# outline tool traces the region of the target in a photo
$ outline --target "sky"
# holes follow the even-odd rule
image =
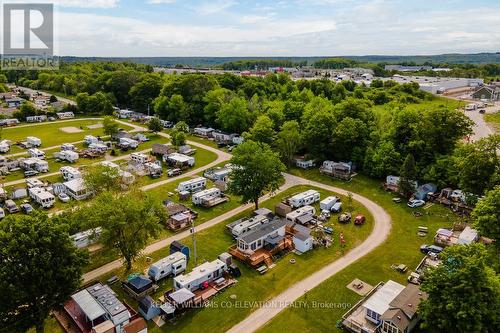
[[[492,0],[281,0],[277,1],[241,0],[53,0],[56,5],[56,47],[58,55],[143,57],[154,56],[330,56],[353,55],[421,55],[453,53],[500,52],[500,0]],[[4,2],[24,2],[15,0]]]

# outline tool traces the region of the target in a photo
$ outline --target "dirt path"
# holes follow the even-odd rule
[[[352,193],[354,199],[358,201],[362,204],[370,211],[374,218],[374,229],[368,238],[361,244],[347,253],[342,257],[336,260],[304,279],[298,282],[277,296],[268,301],[271,304],[281,305],[279,306],[271,306],[258,309],[228,331],[229,333],[250,332],[254,332],[286,308],[285,304],[290,304],[302,296],[309,290],[314,288],[343,269],[372,251],[386,240],[391,230],[391,219],[389,215],[383,208],[372,201],[358,194]],[[301,183],[340,193],[347,196],[348,191],[335,187],[312,181],[299,178]],[[299,177],[290,176],[294,178]]]

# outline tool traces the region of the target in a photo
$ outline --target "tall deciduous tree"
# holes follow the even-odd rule
[[[409,154],[406,157],[400,170],[400,178],[399,189],[401,194],[408,196],[415,190],[413,186],[414,182],[417,178],[415,163],[415,159],[414,159],[413,155]]]
[[[163,128],[163,126],[159,118],[155,117],[154,117],[150,119],[148,123],[148,129],[154,133],[160,132]]]
[[[480,244],[473,244],[469,245],[460,245],[448,247],[441,254],[442,263],[428,272],[422,286],[423,291],[428,292],[428,299],[423,301],[420,306],[420,311],[423,318],[423,326],[431,332],[484,333],[497,332],[500,324],[500,278],[487,264],[488,254],[484,246]]]
[[[249,132],[252,140],[259,142],[265,143],[270,145],[274,142],[275,136],[275,132],[273,128],[273,121],[266,115],[260,115],[256,120]]]
[[[300,148],[302,140],[299,125],[297,121],[286,121],[282,126],[280,132],[278,132],[277,137],[275,143],[276,150],[278,151],[282,161],[288,166],[290,166],[292,162],[294,156]]]
[[[285,167],[280,160],[278,154],[273,152],[267,144],[258,143],[250,140],[242,143],[233,150],[233,155],[231,162],[235,167],[231,175],[231,180],[229,184],[230,191],[241,196],[243,203],[252,202],[255,204],[255,208],[258,209],[259,199],[266,191],[274,191],[278,189],[283,178],[282,173],[285,169]]]
[[[108,247],[118,249],[125,260],[126,264],[127,270],[131,269],[133,261],[139,256],[141,251],[147,244],[147,242],[159,232],[160,227],[159,223],[164,219],[164,209],[158,201],[153,199],[140,190],[134,189],[125,195],[121,195],[111,192],[104,192],[95,199],[90,207],[84,207],[88,212],[88,218],[91,225],[102,227],[103,231],[99,240]]]
[[[0,331],[11,332],[24,332],[34,325],[39,333],[43,331],[43,324],[51,309],[65,301],[79,286],[83,268],[89,258],[87,252],[75,248],[70,239],[64,224],[50,220],[44,213],[35,213],[28,215],[15,216],[10,215],[0,222]]]
[[[216,114],[216,122],[221,126],[223,130],[232,132],[241,133],[244,131],[248,130],[251,125],[252,116],[248,109],[248,104],[246,100],[242,98],[238,97],[233,97],[231,101],[222,105],[220,110]]]
[[[122,178],[119,173],[119,170],[105,165],[98,164],[96,165],[88,166],[83,174],[83,178],[86,188],[90,191],[95,195],[97,195],[105,191],[118,191],[121,187],[122,182]]]
[[[111,136],[117,133],[118,133],[119,128],[119,124],[112,118],[108,116],[103,119],[103,131],[105,135]]]
[[[484,197],[477,202],[477,204],[472,213],[477,228],[481,234],[496,240],[494,244],[497,249],[500,249],[500,185],[497,185],[491,190],[487,192]]]

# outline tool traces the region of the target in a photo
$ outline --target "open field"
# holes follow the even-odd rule
[[[103,128],[88,128],[87,126],[97,125],[101,123],[101,120],[77,119],[69,121],[50,122],[37,124],[24,125],[16,127],[6,127],[1,130],[1,138],[11,140],[14,142],[25,140],[27,136],[35,136],[41,139],[42,143],[41,149],[67,143],[81,141],[85,135],[103,135]],[[76,133],[69,133],[60,129],[65,128],[66,127],[75,127],[80,129],[83,131]],[[24,150],[16,146],[12,146],[11,149],[7,155],[23,152]],[[123,126],[119,126],[125,130],[132,130],[132,127]]]
[[[300,256],[290,253],[277,263],[277,265],[264,275],[260,275],[254,270],[247,267],[240,263],[238,265],[242,271],[242,277],[238,278],[238,284],[213,299],[212,307],[191,311],[175,324],[175,330],[181,332],[191,332],[206,329],[210,331],[222,331],[228,329],[248,315],[254,309],[250,307],[244,308],[236,306],[229,308],[220,308],[221,303],[230,300],[229,296],[234,293],[239,301],[264,301],[284,290],[289,286],[314,272],[321,267],[342,255],[338,239],[338,233],[342,230],[347,241],[346,251],[358,245],[370,234],[373,224],[373,219],[366,209],[354,201],[354,213],[364,213],[367,218],[367,223],[361,227],[357,227],[352,224],[342,225],[337,222],[335,214],[328,224],[334,227],[334,245],[329,248],[320,248]],[[230,245],[234,243],[233,238],[226,232],[225,221],[215,226],[197,233],[198,264],[204,261],[213,260],[221,253],[227,250]],[[285,191],[265,202],[260,206],[271,208],[284,197],[311,188],[310,186],[296,186]],[[149,265],[143,257],[135,263],[133,271],[143,271]],[[156,296],[171,288],[173,280],[169,279],[161,283]],[[153,261],[168,255],[168,247],[149,255]],[[160,329],[150,322],[150,328],[153,332],[168,331],[173,328],[169,323]],[[129,272],[125,272],[123,268],[102,277],[103,281],[111,275],[127,276]],[[136,304],[117,286],[114,290],[132,304]],[[251,210],[230,218],[227,223],[249,214]],[[192,242],[190,237],[181,241],[192,248]],[[326,191],[318,189],[322,197],[333,194]],[[297,261],[292,267],[288,260],[293,258]],[[190,270],[194,265],[192,259],[188,266]]]
[[[426,210],[418,209],[425,214],[421,217],[417,218],[412,215],[413,210],[409,208],[404,204],[396,204],[392,202],[393,195],[384,191],[379,188],[377,181],[359,176],[349,183],[333,180],[328,177],[320,175],[317,170],[304,171],[300,170],[292,170],[294,174],[318,181],[347,189],[365,196],[382,206],[391,215],[393,222],[392,232],[385,244],[332,277],[318,287],[309,291],[306,296],[298,300],[306,302],[307,306],[286,309],[259,331],[266,332],[274,332],[294,327],[294,331],[308,332],[329,331],[342,331],[335,328],[336,323],[347,310],[358,301],[361,297],[346,287],[354,278],[358,278],[372,285],[391,279],[406,285],[407,274],[401,274],[390,268],[391,264],[405,264],[412,270],[423,257],[419,250],[419,246],[424,243],[432,244],[435,231],[441,227],[449,227],[460,218],[447,209],[439,205],[435,205]],[[417,226],[425,226],[429,228],[429,234],[425,237],[417,236]],[[313,302],[331,305],[325,308],[315,307]]]

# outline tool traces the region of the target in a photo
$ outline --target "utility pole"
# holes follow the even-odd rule
[[[191,220],[191,230],[190,230],[192,235],[193,249],[193,253],[194,263],[196,267],[197,265],[197,251],[196,244],[195,229],[194,220]]]

